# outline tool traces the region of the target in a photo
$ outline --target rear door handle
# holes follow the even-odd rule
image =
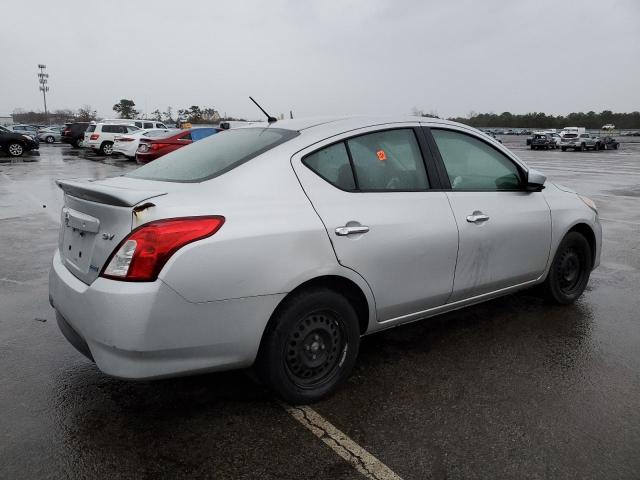
[[[482,223],[487,221],[491,218],[487,215],[486,215],[479,211],[474,211],[473,214],[466,217],[467,222],[477,224]]]
[[[367,233],[369,230],[369,226],[358,225],[360,226],[345,226],[339,227],[335,229],[335,234],[339,236],[344,236]]]

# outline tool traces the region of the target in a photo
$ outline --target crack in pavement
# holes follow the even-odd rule
[[[283,408],[294,418],[328,446],[338,455],[353,466],[359,473],[372,480],[403,480],[398,475],[378,459],[356,443],[345,434],[334,426],[313,409],[307,406],[291,406],[280,402]]]

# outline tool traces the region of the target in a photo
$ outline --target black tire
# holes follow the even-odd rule
[[[23,145],[19,142],[14,142],[7,145],[6,150],[9,155],[13,157],[17,157],[22,156],[25,151],[25,149]]]
[[[567,148],[565,147],[561,147],[561,151],[566,152]]]
[[[531,145],[530,149],[531,147],[531,150],[535,150],[535,146]]]
[[[583,143],[582,145],[581,143],[580,150],[581,151],[583,152],[586,151],[586,144]]]
[[[301,404],[314,402],[330,394],[347,378],[355,364],[359,349],[360,335],[358,319],[355,309],[345,297],[328,288],[314,288],[296,294],[279,307],[266,332],[262,342],[256,365],[260,378],[284,400],[293,404]]]
[[[608,145],[605,143],[603,146],[604,151],[605,150],[608,150]]]
[[[113,151],[113,142],[108,141],[104,141],[101,145],[99,149],[99,154],[101,155],[105,155],[109,156],[112,155]]]
[[[55,142],[55,138],[52,136],[49,136],[45,137],[45,142],[49,144],[51,144]]]
[[[560,243],[555,255],[548,275],[543,285],[546,296],[552,301],[559,304],[568,304],[574,302],[583,292],[588,282],[593,263],[591,248],[586,238],[578,232],[569,232]]]
[[[613,146],[614,150],[617,150],[619,146],[620,145],[615,145]]]
[[[79,148],[81,147],[82,139],[78,138],[79,139],[74,139],[72,142],[72,146],[75,148]]]

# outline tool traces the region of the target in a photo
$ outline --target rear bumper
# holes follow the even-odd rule
[[[50,301],[58,316],[60,328],[65,336],[79,351],[93,359],[104,373],[117,377],[131,379],[147,379],[250,366],[255,359],[266,323],[284,294],[197,303],[189,302],[160,280],[146,283],[122,282],[99,278],[87,286],[69,272],[56,252],[49,278]]]

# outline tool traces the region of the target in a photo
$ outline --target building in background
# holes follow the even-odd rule
[[[12,125],[14,124],[12,116],[0,116],[0,125],[5,126]]]

